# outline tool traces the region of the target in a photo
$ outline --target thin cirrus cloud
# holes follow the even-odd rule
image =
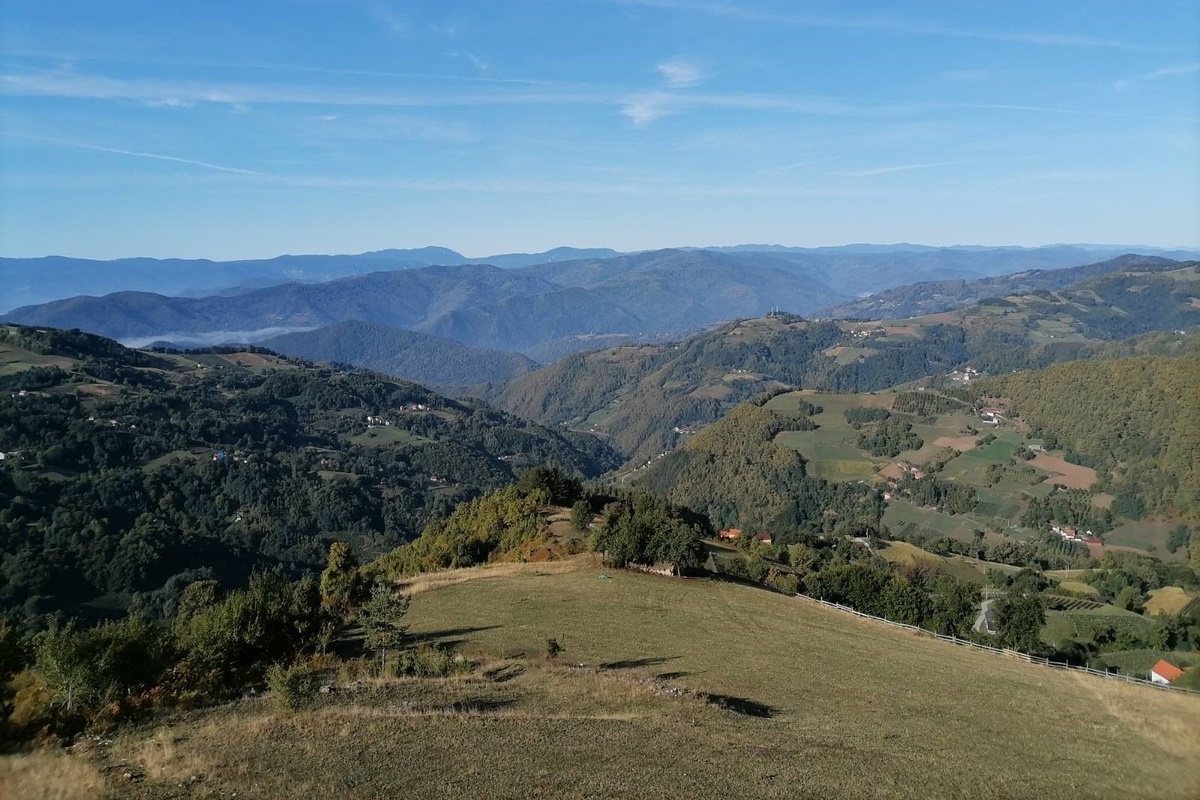
[[[640,128],[679,112],[698,109],[831,116],[876,116],[946,108],[1190,122],[1184,118],[1089,109],[992,103],[925,102],[900,104],[853,99],[738,92],[709,93],[662,90],[635,93],[620,88],[583,84],[530,86],[523,90],[496,87],[473,92],[361,90],[255,83],[216,84],[204,81],[111,78],[105,76],[45,71],[37,73],[0,74],[0,96],[35,96],[137,102],[181,108],[202,103],[221,105],[243,112],[256,105],[370,106],[404,108],[518,106],[613,106]]]
[[[907,35],[986,40],[1054,47],[1146,50],[1151,48],[1121,41],[1072,33],[1000,31],[965,28],[891,17],[828,17],[776,12],[731,2],[715,2],[708,0],[601,0],[605,2],[711,15],[753,22],[790,25],[796,27],[855,30],[874,30],[893,35]]]
[[[1200,61],[1166,67],[1152,71],[1143,75],[1143,79],[1148,80],[1154,80],[1166,77],[1182,76],[1200,73]]]
[[[655,69],[664,79],[669,88],[687,88],[700,84],[706,76],[701,66],[694,61],[679,58],[660,63]]]
[[[198,167],[212,171],[247,176],[265,178],[273,177],[268,173],[193,159],[163,154],[93,144],[69,140],[9,132],[0,132],[0,136],[58,146],[166,162]]]
[[[852,177],[856,178],[878,176],[947,166],[954,162],[929,162],[898,165],[862,170],[841,172],[836,174],[845,177]]]

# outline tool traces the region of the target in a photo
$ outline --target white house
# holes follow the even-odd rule
[[[1149,677],[1152,682],[1163,685],[1169,685],[1184,674],[1182,669],[1164,660],[1159,660],[1151,669]]]

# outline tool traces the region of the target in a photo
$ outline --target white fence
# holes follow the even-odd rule
[[[807,595],[799,594],[795,596],[806,601],[842,611],[857,616],[947,642],[1020,660],[1057,669],[1089,674],[1095,676],[1170,691],[1185,693],[1200,696],[1200,690],[1155,683],[1147,679],[1116,673],[1106,672],[1086,667],[1081,667],[1052,661],[1013,650],[991,647],[955,637],[936,633],[923,628],[894,621],[860,612],[850,607],[818,599]]]

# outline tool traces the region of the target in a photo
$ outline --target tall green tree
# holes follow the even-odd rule
[[[379,656],[381,674],[386,673],[387,667],[388,651],[399,647],[407,630],[402,621],[409,608],[409,597],[397,592],[383,581],[378,581],[372,587],[369,599],[358,609],[358,618],[364,632],[364,641],[367,648]]]
[[[993,611],[998,640],[1002,646],[1026,652],[1036,652],[1042,649],[1040,633],[1045,623],[1045,603],[1041,595],[1010,590],[995,601]]]
[[[357,598],[360,577],[359,572],[359,565],[346,542],[336,541],[331,544],[328,554],[326,567],[320,578],[320,591],[322,600],[329,604],[345,606],[354,602]]]

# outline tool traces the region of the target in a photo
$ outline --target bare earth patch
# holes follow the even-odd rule
[[[1096,483],[1097,477],[1093,469],[1069,463],[1059,456],[1051,456],[1043,453],[1038,455],[1028,463],[1033,466],[1054,474],[1046,482],[1072,489],[1088,489]]]
[[[954,437],[944,436],[936,438],[933,443],[937,447],[949,447],[961,452],[966,452],[972,449],[976,446],[977,440],[976,436],[967,435],[967,436]]]

